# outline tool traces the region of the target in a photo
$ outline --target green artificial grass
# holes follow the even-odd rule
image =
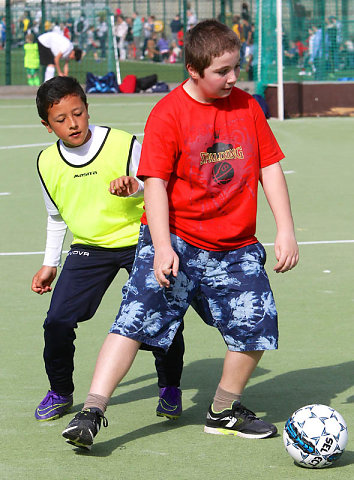
[[[354,253],[354,243],[317,243],[354,240],[352,216],[352,137],[354,118],[303,119],[269,122],[287,157],[282,163],[288,181],[300,250],[300,263],[293,271],[279,275],[272,272],[275,261],[272,245],[275,233],[274,221],[261,191],[259,197],[258,238],[265,244],[268,256],[267,267],[279,310],[280,350],[266,353],[247,386],[243,400],[246,406],[278,427],[279,435],[272,439],[252,440],[203,434],[206,412],[220,377],[225,347],[217,331],[204,325],[192,310],[187,312],[185,323],[186,354],[182,382],[184,413],[178,421],[169,421],[155,416],[158,392],[153,357],[150,352],[139,352],[131,370],[113,395],[107,414],[110,426],[101,430],[90,453],[83,453],[66,444],[61,434],[74,413],[80,409],[88,391],[97,354],[119,307],[122,286],[128,276],[122,271],[110,287],[94,318],[77,329],[75,368],[75,397],[72,412],[57,421],[38,423],[33,416],[35,408],[48,389],[42,358],[43,338],[42,324],[50,302],[50,294],[39,296],[30,291],[32,275],[41,267],[45,242],[46,215],[36,171],[36,158],[44,143],[56,141],[39,123],[32,98],[0,100],[0,221],[1,225],[0,276],[1,301],[0,312],[1,346],[1,407],[2,443],[0,462],[1,479],[25,478],[29,480],[104,480],[182,480],[215,478],[219,479],[306,480],[352,480],[354,476],[353,409],[354,396],[353,375],[354,367],[352,342],[353,300],[352,276]],[[283,446],[282,431],[285,422],[294,410],[309,403],[323,403],[337,409],[347,421],[349,440],[345,453],[335,466],[319,471],[297,468]],[[136,96],[89,96],[91,123],[115,126],[136,134],[142,141],[144,124],[153,104],[161,97],[152,95]],[[68,234],[64,249],[71,243]]]

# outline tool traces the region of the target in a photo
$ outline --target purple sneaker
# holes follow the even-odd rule
[[[47,394],[38,406],[35,411],[34,415],[37,420],[41,421],[45,421],[54,420],[62,416],[65,412],[69,410],[73,403],[73,394],[65,396],[58,394],[50,389]]]
[[[180,389],[173,386],[166,387],[160,388],[159,393],[159,402],[156,411],[157,416],[166,417],[174,420],[180,417],[182,410],[182,393]]]

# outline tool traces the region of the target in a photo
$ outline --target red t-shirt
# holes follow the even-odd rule
[[[170,230],[190,244],[206,250],[223,251],[242,247],[256,242],[255,231],[256,227],[257,195],[260,168],[268,166],[281,160],[284,156],[257,101],[249,94],[235,87],[226,99],[219,99],[209,105],[196,101],[185,92],[182,84],[158,102],[151,112],[146,125],[141,157],[138,173],[139,177],[155,177],[168,181],[169,214]],[[145,212],[142,218],[142,223],[147,224]]]

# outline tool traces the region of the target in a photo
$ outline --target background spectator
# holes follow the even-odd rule
[[[157,42],[156,46],[159,52],[159,56],[160,60],[161,61],[166,63],[168,59],[169,55],[169,44],[166,38],[166,36],[164,32],[162,32],[161,36]]]
[[[99,24],[96,30],[96,34],[100,45],[101,55],[100,55],[102,59],[106,58],[106,44],[108,33],[108,26],[106,22],[105,17],[101,16],[100,19]]]
[[[172,41],[177,41],[178,32],[183,28],[183,25],[180,19],[180,15],[178,14],[177,13],[170,23],[170,27],[171,31]]]
[[[142,57],[141,50],[142,36],[143,28],[143,24],[141,18],[138,14],[137,12],[134,12],[132,16],[133,20],[132,30],[133,38],[133,44],[134,58],[138,59]]]
[[[142,51],[142,55],[145,56],[145,52],[147,47],[147,43],[148,41],[151,37],[154,31],[154,27],[155,17],[150,15],[146,20],[144,23],[143,29],[144,33],[144,42]]]
[[[115,27],[115,34],[117,41],[119,58],[122,60],[125,60],[127,55],[126,52],[126,39],[128,31],[128,25],[121,14],[120,13],[117,17]]]
[[[76,40],[81,49],[85,50],[86,49],[87,37],[87,32],[89,25],[89,23],[84,13],[82,13],[80,17],[74,23],[75,40]]]
[[[192,28],[198,23],[197,17],[196,17],[195,13],[191,10],[187,10],[187,28],[188,30]]]

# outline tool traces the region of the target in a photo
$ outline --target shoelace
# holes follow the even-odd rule
[[[85,410],[82,410],[82,411],[78,413],[82,413],[85,415],[91,414],[92,416],[93,414],[97,417],[102,420],[102,424],[104,428],[108,427],[108,419],[101,413],[96,410],[94,411],[92,411],[89,409]]]
[[[61,400],[61,398],[62,396],[57,394],[56,392],[52,391],[48,391],[47,395],[46,396],[46,404],[49,400],[50,401],[53,403],[56,401]]]
[[[234,415],[236,411],[243,416],[249,418],[256,419],[259,417],[256,417],[255,413],[252,411],[243,406],[243,405],[235,403],[232,408],[232,412]]]
[[[103,415],[98,415],[101,417],[102,421],[103,428],[104,426],[105,428],[108,427],[108,422],[107,418]]]

